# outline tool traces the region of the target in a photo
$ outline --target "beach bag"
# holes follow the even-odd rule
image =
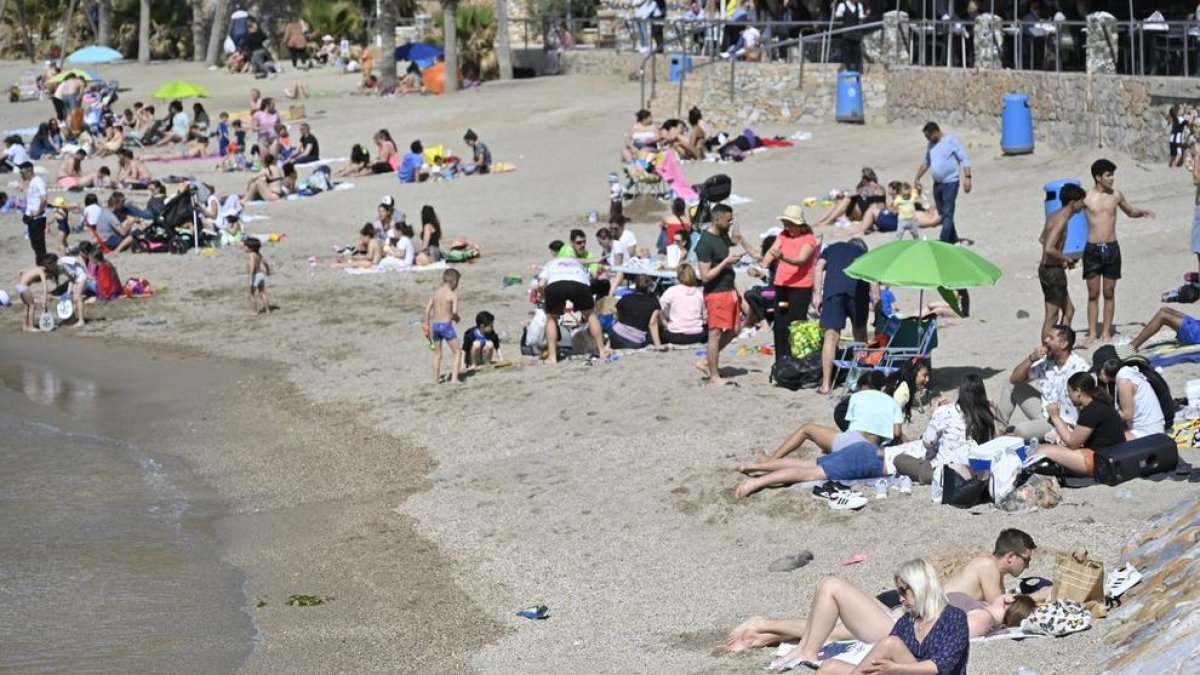
[[[950,466],[944,466],[942,470],[942,504],[967,509],[971,508],[985,502],[987,495],[988,482],[984,479],[973,477],[969,479],[963,477]]]
[[[115,267],[112,263],[106,261],[98,265],[95,272],[96,290],[96,296],[97,300],[104,302],[110,301],[121,296],[123,288]]]
[[[1027,632],[1059,637],[1089,629],[1093,620],[1088,610],[1080,603],[1069,600],[1057,600],[1039,607],[1021,622],[1021,629]]]
[[[1010,448],[1005,448],[992,460],[989,490],[994,503],[998,504],[1004,499],[1016,488],[1023,464],[1021,458],[1016,449]]]
[[[1087,551],[1081,549],[1068,556],[1059,556],[1053,579],[1052,600],[1068,600],[1083,604],[1095,601],[1104,602],[1104,564],[1088,558]]]
[[[126,298],[141,297],[149,297],[153,295],[153,291],[150,282],[144,278],[136,277],[131,277],[126,282],[124,286],[123,292]]]
[[[1052,508],[1060,502],[1062,497],[1062,489],[1056,478],[1037,474],[1029,474],[1023,469],[1016,480],[1017,486],[996,503],[997,508],[1006,512],[1019,513],[1027,512],[1042,508]],[[1021,481],[1027,477],[1025,483]]]
[[[546,345],[546,327],[547,317],[543,309],[537,309],[534,313],[527,326],[522,341],[522,346],[531,349],[533,354],[538,354]]]
[[[820,368],[818,363],[814,369],[812,360],[805,360],[790,356],[784,356],[776,361],[771,370],[769,377],[769,382],[781,387],[794,391],[799,389],[816,387],[820,381]]]
[[[804,358],[820,351],[823,344],[823,332],[817,320],[794,322],[789,325],[789,339],[792,355],[798,358]]]
[[[308,179],[308,189],[316,193],[328,191],[333,188],[331,177],[331,172],[328,166],[323,165],[317,168]]]

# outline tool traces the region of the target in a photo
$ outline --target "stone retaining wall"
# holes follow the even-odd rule
[[[973,71],[913,68],[894,68],[889,73],[887,112],[889,121],[917,122],[933,119],[952,127],[971,127],[1000,133],[1004,94],[1016,92],[1028,94],[1036,140],[1056,148],[1091,147],[1115,148],[1138,159],[1165,161],[1168,153],[1166,112],[1172,104],[1200,98],[1200,82],[1178,78],[1132,77],[1102,74],[1017,72],[1000,70]]]
[[[872,66],[862,80],[866,123],[937,121],[950,128],[975,128],[999,134],[1004,94],[1015,92],[1028,94],[1037,142],[1058,148],[1089,147],[1114,148],[1136,158],[1151,161],[1165,161],[1168,153],[1166,112],[1172,104],[1200,100],[1200,80],[1076,73],[1053,73]],[[731,91],[729,62],[699,67],[686,77],[680,106],[679,85],[668,81],[670,55],[660,55],[656,60],[658,80],[650,106],[658,118],[683,116],[695,104],[717,125],[732,128],[763,122],[800,122],[810,120],[833,120],[836,104],[836,65],[806,65],[801,87],[798,64],[737,62]],[[564,73],[601,74],[636,77],[643,55],[598,50],[566,52],[563,58]],[[651,92],[648,74],[646,92]]]

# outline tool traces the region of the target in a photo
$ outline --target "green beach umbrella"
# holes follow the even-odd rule
[[[49,79],[50,83],[59,83],[71,75],[75,75],[89,82],[98,79],[97,75],[91,72],[79,69],[69,69],[62,71]]]
[[[978,254],[966,248],[938,241],[907,240],[889,243],[861,256],[845,270],[846,275],[858,279],[900,287],[924,289],[961,289],[995,284],[1003,274],[998,267]]]
[[[211,96],[209,92],[201,86],[185,81],[180,80],[168,83],[159,88],[153,95],[157,99],[164,100],[194,98],[207,98]]]

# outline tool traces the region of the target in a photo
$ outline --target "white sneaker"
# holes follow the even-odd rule
[[[1109,573],[1106,578],[1105,585],[1105,595],[1109,598],[1117,598],[1121,596],[1134,586],[1139,583],[1142,578],[1142,574],[1131,565],[1127,563],[1124,567],[1120,568]]]
[[[867,498],[853,491],[845,491],[837,493],[830,498],[829,502],[831,510],[857,510],[862,508],[868,504]]]

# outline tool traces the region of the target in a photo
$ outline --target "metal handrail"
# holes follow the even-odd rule
[[[654,98],[656,91],[657,72],[656,61],[656,52],[651,50],[643,59],[640,65],[639,72],[641,95],[641,100],[640,109],[646,109],[647,101],[645,90],[646,86],[646,66],[647,62],[651,62],[651,89],[650,100]]]

